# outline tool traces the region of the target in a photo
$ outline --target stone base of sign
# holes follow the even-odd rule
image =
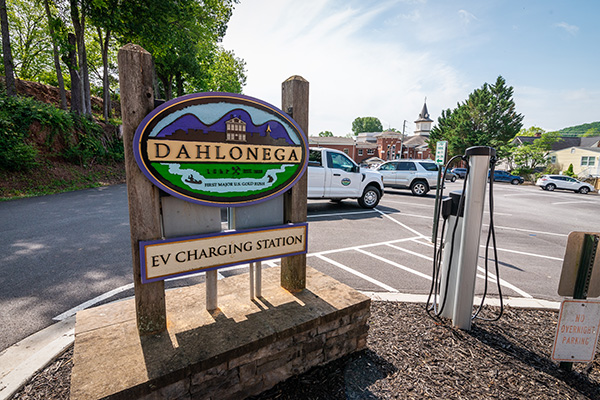
[[[74,359],[71,381],[71,399],[240,399],[257,394],[292,376],[366,347],[367,321],[370,311],[370,299],[347,286],[311,268],[307,268],[307,288],[300,293],[292,293],[280,288],[280,268],[268,268],[263,271],[262,298],[249,300],[248,274],[226,278],[219,281],[219,309],[209,313],[205,308],[205,288],[203,284],[167,291],[166,298],[168,331],[159,335],[141,338],[137,332],[134,300],[130,300],[82,311],[77,314]]]

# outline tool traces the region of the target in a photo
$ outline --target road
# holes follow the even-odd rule
[[[0,219],[4,222],[0,236],[0,281],[2,288],[0,295],[0,351],[33,333],[83,308],[133,295],[131,274],[131,258],[126,190],[124,185],[108,187],[0,203]],[[431,236],[434,192],[422,198],[412,196],[408,190],[387,190],[380,205],[374,210],[362,210],[355,201],[347,200],[339,204],[323,201],[308,201],[309,235],[308,264],[359,290],[369,291],[425,294],[429,292],[433,250]],[[552,300],[561,300],[556,292],[568,233],[572,231],[597,231],[600,224],[600,195],[583,195],[566,192],[545,192],[534,186],[517,186],[495,183],[495,221],[503,295],[513,297],[531,297]],[[201,275],[167,282],[167,288],[203,282]],[[220,270],[221,277],[242,273],[248,270],[244,266]],[[446,184],[446,191],[461,189],[461,181]],[[482,238],[486,235],[490,216],[486,210]],[[478,279],[476,293],[483,291],[483,279]],[[264,267],[274,267],[279,262],[265,262]],[[490,295],[496,294],[495,283],[490,286]],[[484,267],[482,247],[479,266]]]

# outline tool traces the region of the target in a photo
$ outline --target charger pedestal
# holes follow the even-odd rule
[[[495,149],[483,146],[469,147],[465,154],[469,159],[469,173],[467,179],[462,210],[457,207],[456,214],[451,216],[445,236],[444,254],[442,270],[442,282],[440,304],[444,304],[442,316],[452,319],[455,326],[464,330],[470,330],[478,258],[486,188],[490,161],[491,157],[495,155]]]

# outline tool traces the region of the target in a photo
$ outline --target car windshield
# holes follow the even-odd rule
[[[429,162],[420,162],[419,164],[428,171],[437,171],[438,169],[438,168],[437,164]]]

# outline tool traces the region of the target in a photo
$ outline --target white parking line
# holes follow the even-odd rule
[[[118,294],[127,290],[133,289],[134,285],[135,284],[131,283],[112,290],[94,298],[87,301],[51,319],[55,321],[61,321],[66,319],[80,311],[90,307],[103,301]]]
[[[378,212],[382,215],[387,218],[406,229],[424,238],[426,238],[426,236],[404,224],[396,220],[385,213],[375,208],[374,210]]]
[[[398,250],[414,255],[425,259],[429,261],[433,262],[433,258],[429,257],[419,253],[393,245],[388,243],[387,246],[391,247]]]
[[[533,296],[513,285],[502,279],[500,279],[500,285],[509,288],[518,293],[522,296],[526,298],[533,298]],[[497,283],[497,276],[490,272],[488,272],[488,276],[492,279],[489,280],[493,283]],[[485,269],[482,267],[478,265],[477,268],[480,271],[484,274],[485,274]],[[479,278],[485,279],[485,275],[478,275]]]
[[[561,261],[564,260],[561,258],[547,256],[539,254],[524,252],[522,252],[514,250],[499,248],[497,248],[498,251],[502,251],[507,252],[519,254],[535,257]],[[433,248],[433,244],[421,242],[419,238],[417,239],[413,239],[414,242],[420,244],[425,245]],[[480,245],[481,249],[487,247],[483,244]]]
[[[372,213],[377,212],[374,210],[368,210],[364,211],[360,211],[342,212],[338,213],[322,214],[318,214],[308,215],[307,218],[317,218],[324,217],[339,216],[355,214],[361,214]]]
[[[590,204],[594,204],[597,202],[591,201],[582,200],[579,200],[575,201],[571,201],[559,202],[551,203],[551,205],[555,205],[572,204],[578,204],[585,203]]]
[[[557,236],[568,237],[568,235],[567,234],[563,234],[550,232],[542,231],[538,231],[527,229],[515,228],[511,227],[497,226],[495,224],[494,228],[497,229],[501,229],[518,231],[530,233],[537,233],[541,234]],[[481,224],[484,226],[490,226],[487,224]]]
[[[335,253],[353,250],[356,250],[364,248],[380,246],[390,244],[403,242],[408,241],[413,241],[417,239],[421,239],[423,236],[416,236],[418,237],[413,237],[388,241],[380,242],[357,246],[353,246],[344,248],[335,249],[312,253],[307,254],[307,257],[312,256],[316,256]]]
[[[413,269],[394,262],[385,258],[366,251],[361,249],[356,250],[360,252],[371,257],[379,260],[398,268],[431,281],[431,277],[428,275],[420,272]]]
[[[342,264],[322,255],[318,254],[316,256],[324,261],[359,277],[365,280],[383,288],[389,292],[399,292],[396,289],[370,277],[355,270]]]

